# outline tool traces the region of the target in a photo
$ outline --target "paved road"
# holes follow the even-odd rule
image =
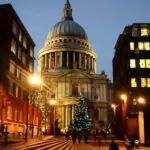
[[[11,144],[4,148],[5,147],[0,147],[0,150],[109,150],[109,145],[110,141],[103,141],[101,146],[99,147],[97,143],[95,141],[91,140],[88,141],[88,144],[84,144],[84,142],[82,139],[81,144],[75,143],[77,144],[73,144],[71,140],[70,140],[67,142],[64,138],[60,137],[53,137],[43,140],[34,140],[27,143],[23,143]],[[119,146],[120,150],[126,150],[126,149],[123,144],[123,141],[117,141],[117,142]],[[134,150],[150,150],[150,148],[143,147],[141,147],[139,148]]]

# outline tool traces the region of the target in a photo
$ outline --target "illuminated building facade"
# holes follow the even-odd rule
[[[25,132],[26,126],[27,111],[26,109],[29,91],[28,78],[33,72],[34,68],[34,47],[35,45],[29,34],[19,18],[13,8],[10,4],[4,4],[0,6],[0,125],[3,129],[3,125],[7,125],[8,129],[8,136],[14,135],[20,135],[21,132],[22,136]],[[32,117],[31,113],[30,113],[32,109],[30,104],[29,109],[29,128],[31,121]],[[35,124],[37,127],[37,122],[38,118],[37,113],[37,108],[35,108]]]
[[[43,48],[39,51],[38,56],[38,70],[42,77],[46,85],[48,85],[50,92],[47,97],[47,100],[52,100],[52,96],[57,101],[55,119],[58,120],[58,125],[60,129],[67,129],[70,124],[75,112],[75,106],[79,98],[80,94],[86,98],[88,103],[88,111],[93,120],[93,128],[98,129],[100,128],[100,122],[106,124],[110,123],[109,116],[109,104],[112,99],[112,84],[103,70],[100,74],[96,74],[96,63],[97,57],[95,52],[90,46],[87,35],[85,31],[79,24],[74,21],[72,14],[72,9],[69,0],[67,0],[63,12],[64,14],[61,21],[55,24],[49,32]]]
[[[143,143],[150,138],[150,130],[149,128],[150,124],[148,120],[150,116],[150,103],[149,99],[150,95],[149,89],[150,91],[150,24],[146,23],[135,23],[130,26],[126,26],[123,32],[119,37],[115,46],[115,54],[113,60],[113,77],[114,87],[113,85],[114,91],[114,99],[117,105],[116,116],[116,127],[118,132],[118,137],[123,138],[124,134],[130,136],[134,136],[140,139],[140,142]],[[126,102],[122,101],[120,97],[122,93],[126,94]],[[139,100],[140,96],[147,102],[142,104],[141,104]]]

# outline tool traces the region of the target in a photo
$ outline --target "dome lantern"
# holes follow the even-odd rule
[[[72,10],[71,5],[69,1],[70,0],[67,0],[65,6],[63,10],[64,14],[64,17],[63,15],[62,21],[69,20],[73,20],[72,14]]]

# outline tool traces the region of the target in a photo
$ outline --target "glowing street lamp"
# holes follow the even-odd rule
[[[39,86],[42,82],[40,77],[35,74],[29,78],[29,84],[32,85]],[[29,96],[27,102],[27,107],[26,108],[27,114],[26,118],[27,116],[26,121],[26,130],[25,137],[25,141],[27,141],[28,137],[28,115],[29,105],[29,101],[30,95]],[[33,129],[34,115],[34,98],[33,100],[33,105],[32,109],[33,107],[32,114],[33,112],[32,117],[33,117],[32,120],[32,139],[33,137],[33,131],[34,127]],[[30,92],[28,93],[30,94]]]
[[[145,138],[144,123],[144,113],[142,109],[146,102],[146,101],[143,97],[139,97],[138,99],[137,97],[137,101],[139,105],[138,118],[138,127],[139,131],[138,129],[139,133],[139,139],[140,143],[144,144],[145,142]]]
[[[124,104],[127,100],[127,95],[125,94],[121,94],[120,98],[121,96],[121,98],[124,102]]]

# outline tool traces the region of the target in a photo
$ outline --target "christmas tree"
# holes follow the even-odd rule
[[[91,128],[92,122],[91,124],[92,120],[88,115],[87,110],[87,106],[85,100],[85,98],[84,97],[80,97],[79,101],[76,105],[76,110],[75,115],[72,121],[72,123],[70,129],[71,130],[81,131],[84,130],[90,130]]]

